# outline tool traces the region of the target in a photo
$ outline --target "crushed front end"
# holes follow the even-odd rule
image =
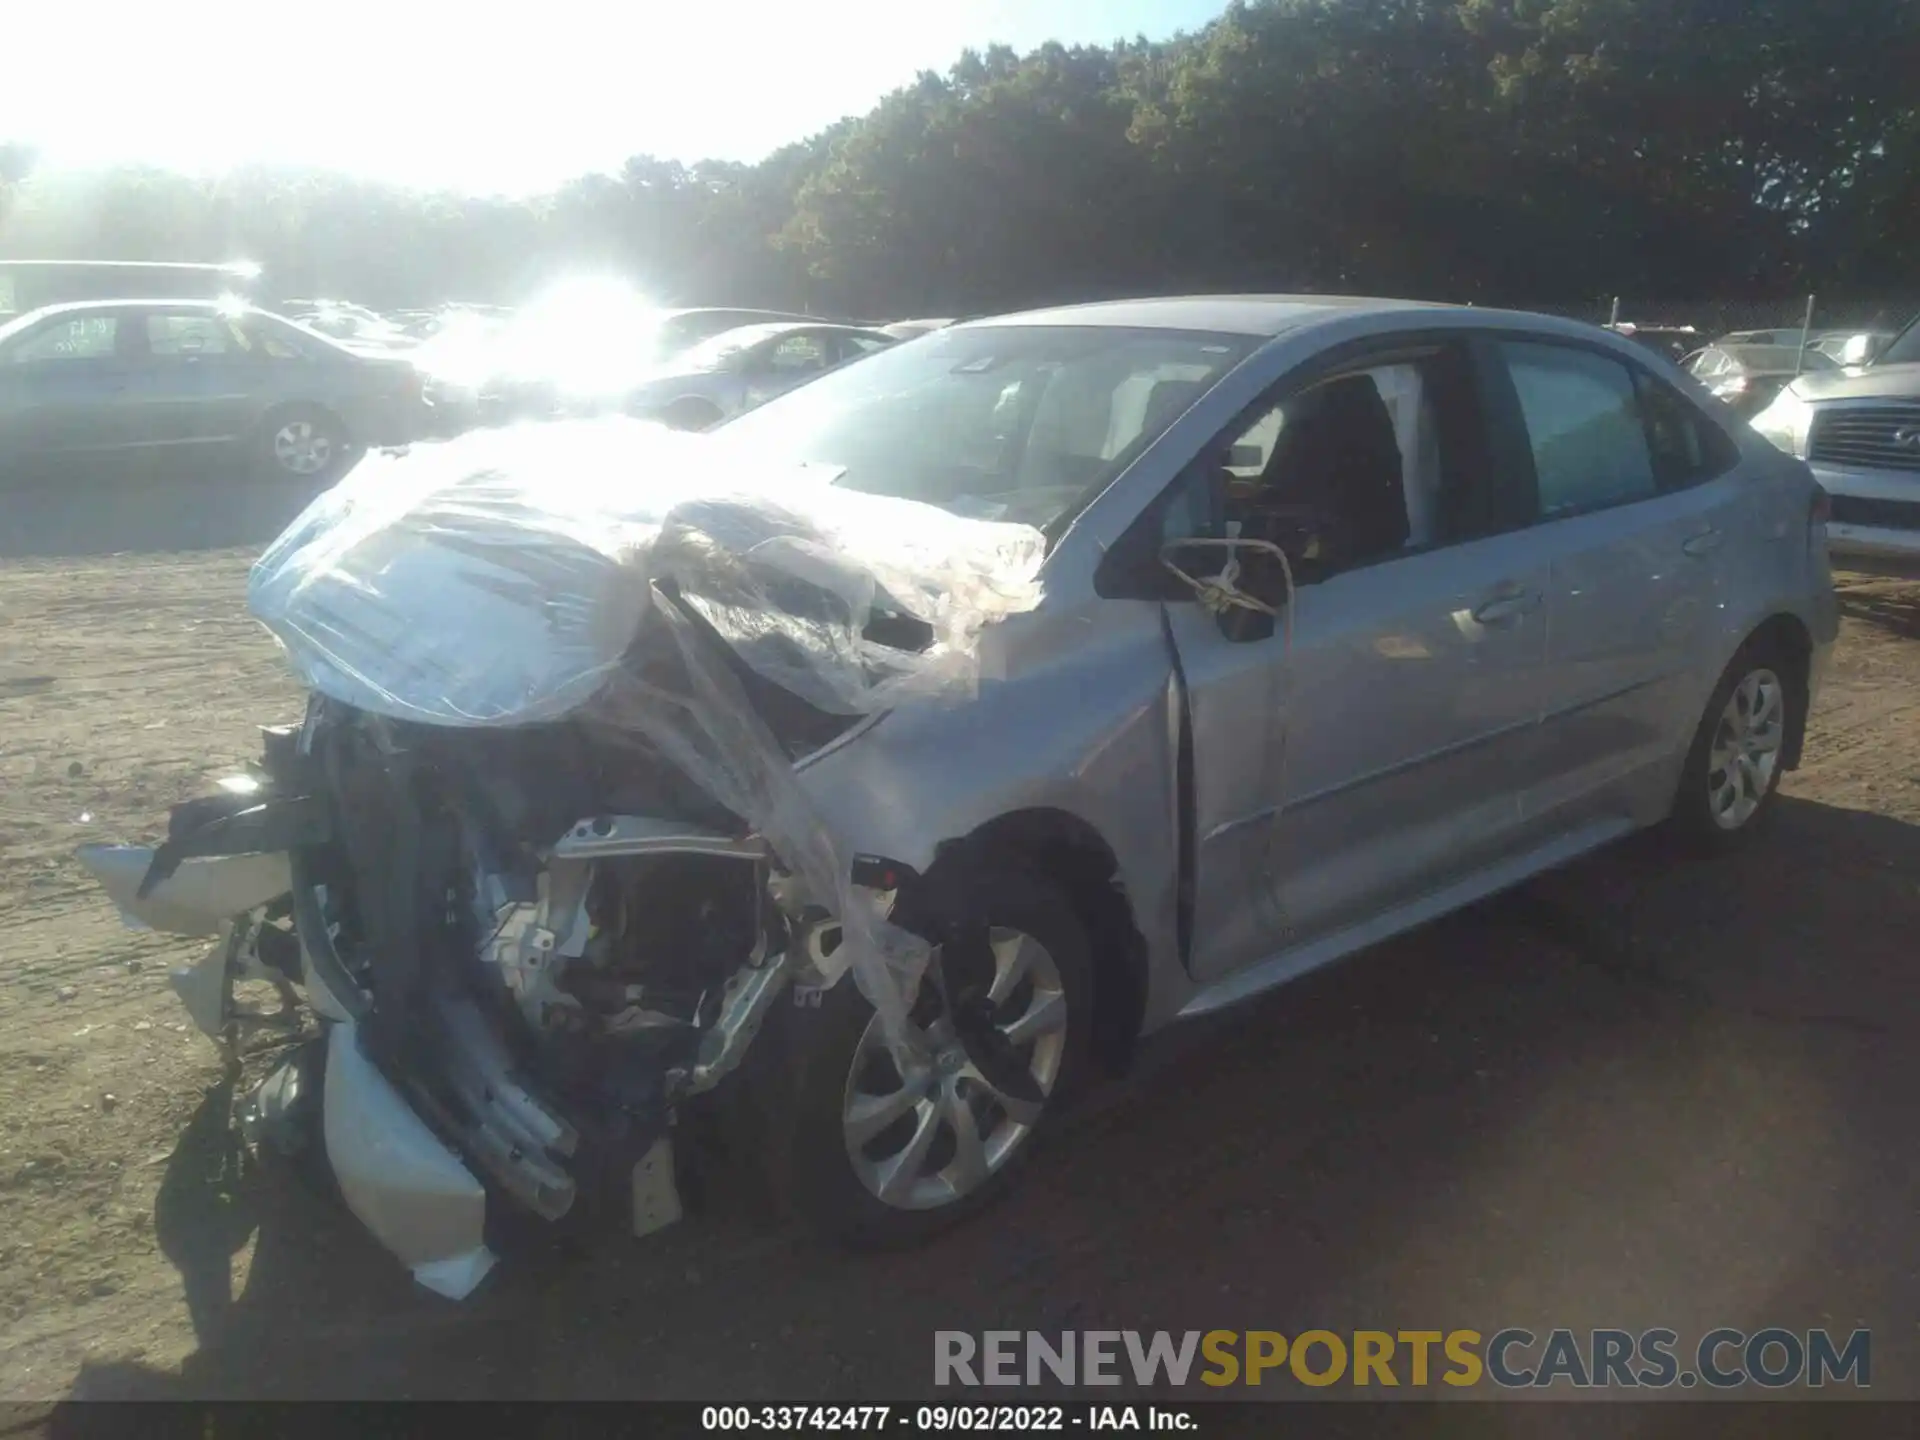
[[[906,1016],[933,946],[888,920],[891,896],[862,881],[854,845],[823,822],[795,766],[896,703],[971,694],[980,627],[1036,602],[1040,534],[781,476],[717,488],[709,452],[638,422],[585,423],[485,436],[369,463],[308,509],[254,567],[248,599],[312,692],[302,724],[268,732],[258,771],[215,797],[176,808],[159,848],[88,846],[80,855],[131,922],[219,938],[204,964],[175,978],[198,1024],[225,1044],[248,1025],[286,1023],[300,989],[323,1034],[253,1095],[243,1118],[265,1135],[317,1106],[327,1159],[349,1208],[426,1286],[455,1298],[472,1291],[525,1222],[616,1217],[643,1234],[679,1217],[670,1131],[679,1106],[733,1075],[785,986],[825,990],[850,973],[896,1047],[914,1044]],[[281,994],[281,1010],[261,1017],[235,1007],[235,982],[265,979]]]
[[[398,723],[316,696],[301,727],[271,732],[253,784],[177,809],[168,841],[155,851],[95,846],[83,855],[131,920],[182,929],[180,907],[241,906],[200,968],[175,979],[200,1027],[227,1043],[239,1027],[287,1019],[237,1010],[234,984],[258,977],[301,988],[321,1025],[324,1054],[317,1097],[329,1163],[352,1212],[432,1290],[460,1297],[488,1273],[499,1231],[528,1215],[553,1222],[581,1212],[647,1233],[680,1216],[670,1132],[677,1106],[729,1077],[807,954],[833,945],[831,916],[805,899],[765,842],[663,766],[642,766],[630,742],[598,750],[588,728],[564,724],[523,731],[458,731]],[[290,1105],[293,1080],[275,1074],[250,1108]]]

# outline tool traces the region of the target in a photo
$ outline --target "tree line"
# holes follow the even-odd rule
[[[967,313],[1116,294],[1220,289],[1354,291],[1521,305],[1617,293],[1661,298],[1920,289],[1920,0],[1244,0],[1199,31],[1159,42],[967,52],[944,74],[926,73],[873,108],[751,165],[634,158],[617,174],[591,174],[531,200],[415,192],[327,173],[251,168],[204,180],[143,167],[79,174],[37,170],[26,148],[0,145],[0,256],[256,261],[280,294],[341,296],[381,307],[513,299],[562,270],[615,269],[664,302],[767,304],[870,317]]]

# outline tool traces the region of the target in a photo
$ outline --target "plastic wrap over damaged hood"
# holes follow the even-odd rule
[[[788,756],[712,639],[716,636],[752,672],[828,713],[855,717],[909,701],[962,702],[976,693],[980,631],[1037,603],[1044,538],[1028,526],[962,519],[930,505],[836,488],[837,471],[741,455],[721,439],[622,418],[512,428],[368,459],[303,513],[252,568],[249,608],[278,637],[307,686],[367,712],[449,728],[524,726],[576,714],[669,760],[762,835],[813,896],[839,916],[846,939],[836,952],[898,1040],[928,947],[852,901],[847,873],[859,838],[831,835],[799,783]],[[649,645],[679,658],[672,667],[632,663]]]

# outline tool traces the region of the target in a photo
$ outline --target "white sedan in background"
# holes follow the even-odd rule
[[[676,429],[702,430],[753,407],[820,374],[896,343],[884,333],[856,327],[814,323],[771,323],[732,328],[681,353],[670,364],[628,393],[625,408],[632,415],[658,419]]]

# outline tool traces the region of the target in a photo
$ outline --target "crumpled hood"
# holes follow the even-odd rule
[[[756,462],[711,438],[618,417],[485,431],[399,455],[371,457],[307,509],[254,565],[248,607],[279,639],[307,686],[364,711],[437,726],[517,726],[558,720],[586,706],[621,665],[646,619],[656,583],[678,593],[758,674],[832,714],[870,713],[908,695],[969,689],[981,627],[1037,603],[1044,538],[1029,526],[960,519],[925,504],[836,489],[837,469]],[[877,605],[921,621],[927,642],[904,652],[865,633]]]
[[[1902,364],[1869,366],[1856,376],[1842,372],[1826,372],[1802,375],[1790,388],[1797,397],[1810,402],[1846,399],[1898,398],[1920,400],[1920,362]]]

